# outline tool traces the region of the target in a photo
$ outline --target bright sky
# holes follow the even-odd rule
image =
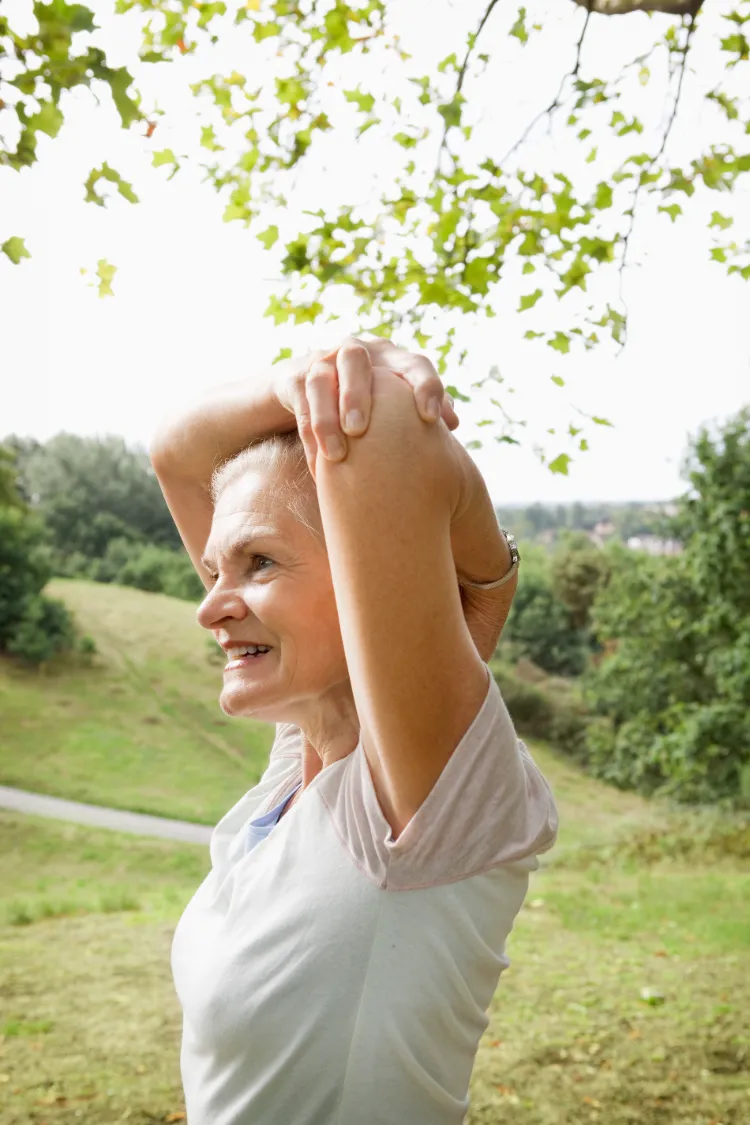
[[[0,169],[0,240],[22,234],[33,257],[16,268],[0,255],[0,316],[2,323],[0,436],[12,432],[44,439],[62,430],[84,434],[116,433],[145,444],[163,412],[201,387],[251,375],[287,345],[301,352],[322,335],[329,340],[350,328],[347,322],[314,330],[277,327],[262,314],[278,282],[278,258],[263,251],[252,229],[221,222],[223,204],[196,175],[180,174],[168,184],[163,170],[150,169],[151,152],[167,147],[186,152],[197,129],[195,100],[182,92],[189,81],[217,70],[263,71],[270,63],[255,58],[253,42],[231,30],[211,56],[183,60],[172,68],[144,67],[138,83],[168,111],[150,142],[139,126],[128,134],[117,130],[114,110],[80,90],[66,98],[66,124],[55,142],[40,137],[38,165],[20,175]],[[734,215],[742,241],[750,224],[750,197],[694,196],[692,215],[673,226],[665,215],[643,214],[625,287],[632,320],[628,348],[618,360],[610,347],[564,357],[521,338],[527,328],[566,328],[565,304],[544,301],[521,317],[515,312],[520,295],[535,287],[509,271],[494,320],[465,324],[459,336],[470,344],[470,368],[445,376],[464,390],[496,363],[516,392],[504,400],[510,413],[530,420],[536,434],[573,417],[573,407],[611,419],[615,428],[594,427],[590,451],[577,457],[567,478],[548,473],[527,445],[520,450],[492,443],[474,454],[497,504],[668,498],[683,490],[678,470],[688,435],[704,422],[730,414],[750,399],[748,315],[750,287],[707,260],[711,241],[705,223],[712,208]],[[583,12],[558,0],[529,0],[529,13],[544,17],[545,33],[524,50],[505,33],[517,6],[499,15],[487,47],[498,61],[491,79],[468,90],[471,103],[482,106],[476,141],[499,156],[555,92],[561,75],[571,64]],[[384,174],[384,148],[377,138],[354,152],[345,134],[330,135],[321,154],[300,173],[290,204],[290,232],[297,212],[329,200],[376,197]],[[442,0],[393,3],[393,26],[414,56],[412,74],[426,73],[475,22],[484,4]],[[658,22],[639,16],[594,21],[582,71],[604,77],[655,39]],[[715,118],[700,107],[711,43],[696,44],[693,73],[687,76],[683,111],[669,148],[675,161],[697,155],[699,144],[721,140]],[[142,201],[134,207],[117,197],[105,209],[83,204],[83,180],[105,159],[132,182]],[[111,63],[132,65],[136,29],[102,1],[94,6],[108,38]],[[572,131],[540,129],[523,166],[576,160]],[[114,298],[100,299],[89,281],[101,256],[118,266]],[[460,408],[462,441],[483,435],[474,425],[487,411],[475,404]],[[362,62],[355,73],[341,79],[369,88]],[[659,99],[657,78],[638,97]],[[7,0],[7,13],[29,7],[24,0]],[[565,447],[546,437],[550,457]],[[397,79],[373,70],[373,84]],[[589,297],[615,293],[591,285]],[[565,389],[551,383],[552,374],[565,377]],[[438,2],[446,18],[434,19]]]

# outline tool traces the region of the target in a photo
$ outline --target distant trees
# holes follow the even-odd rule
[[[16,455],[20,493],[48,530],[50,572],[59,575],[113,582],[190,599],[202,597],[203,587],[183,547],[145,450],[130,448],[120,436],[96,438],[60,433],[45,443],[13,436],[5,439],[5,446]]]
[[[42,592],[51,575],[48,537],[42,521],[28,509],[15,483],[14,458],[11,451],[0,447],[0,651],[17,656],[32,664],[39,664],[59,652],[72,650],[77,644],[74,625],[65,607],[61,602],[45,597]]]
[[[523,557],[518,586],[511,611],[503,633],[501,650],[516,657],[524,657],[552,675],[575,676],[584,671],[590,650],[591,639],[587,630],[577,625],[573,614],[555,589],[555,562],[541,548],[522,548]],[[586,552],[590,544],[586,541]]]
[[[750,483],[750,409],[744,409],[715,431],[703,428],[692,442],[684,470],[692,489],[679,503],[674,525],[685,547],[682,556],[660,558],[628,553],[593,606],[593,627],[608,653],[587,676],[586,697],[598,719],[588,730],[588,762],[597,774],[609,781],[649,793],[661,791],[691,802],[750,799]]]

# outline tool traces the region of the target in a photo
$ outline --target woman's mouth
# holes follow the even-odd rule
[[[271,651],[270,646],[249,646],[245,647],[229,648],[228,653],[230,659],[223,669],[225,671],[245,668],[260,660]]]

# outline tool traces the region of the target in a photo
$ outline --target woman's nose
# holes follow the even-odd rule
[[[208,593],[197,609],[196,618],[199,625],[209,631],[214,629],[227,618],[241,620],[248,615],[248,608],[244,601],[236,591],[225,587],[219,581]]]

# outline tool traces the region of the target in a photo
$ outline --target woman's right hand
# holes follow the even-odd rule
[[[336,348],[282,361],[274,370],[274,391],[279,404],[294,416],[304,447],[310,471],[314,474],[318,450],[330,460],[341,461],[347,456],[347,437],[359,437],[367,432],[372,407],[371,368],[377,366],[387,367],[412,387],[418,412],[425,422],[435,422],[441,416],[450,430],[455,430],[459,424],[451,397],[447,395],[433,364],[424,356],[409,352],[384,339],[365,340],[349,338]],[[361,374],[365,365],[345,364],[340,377],[335,359],[342,349],[351,349],[364,346],[370,357],[369,374]],[[346,374],[347,370],[361,372],[355,376]]]

